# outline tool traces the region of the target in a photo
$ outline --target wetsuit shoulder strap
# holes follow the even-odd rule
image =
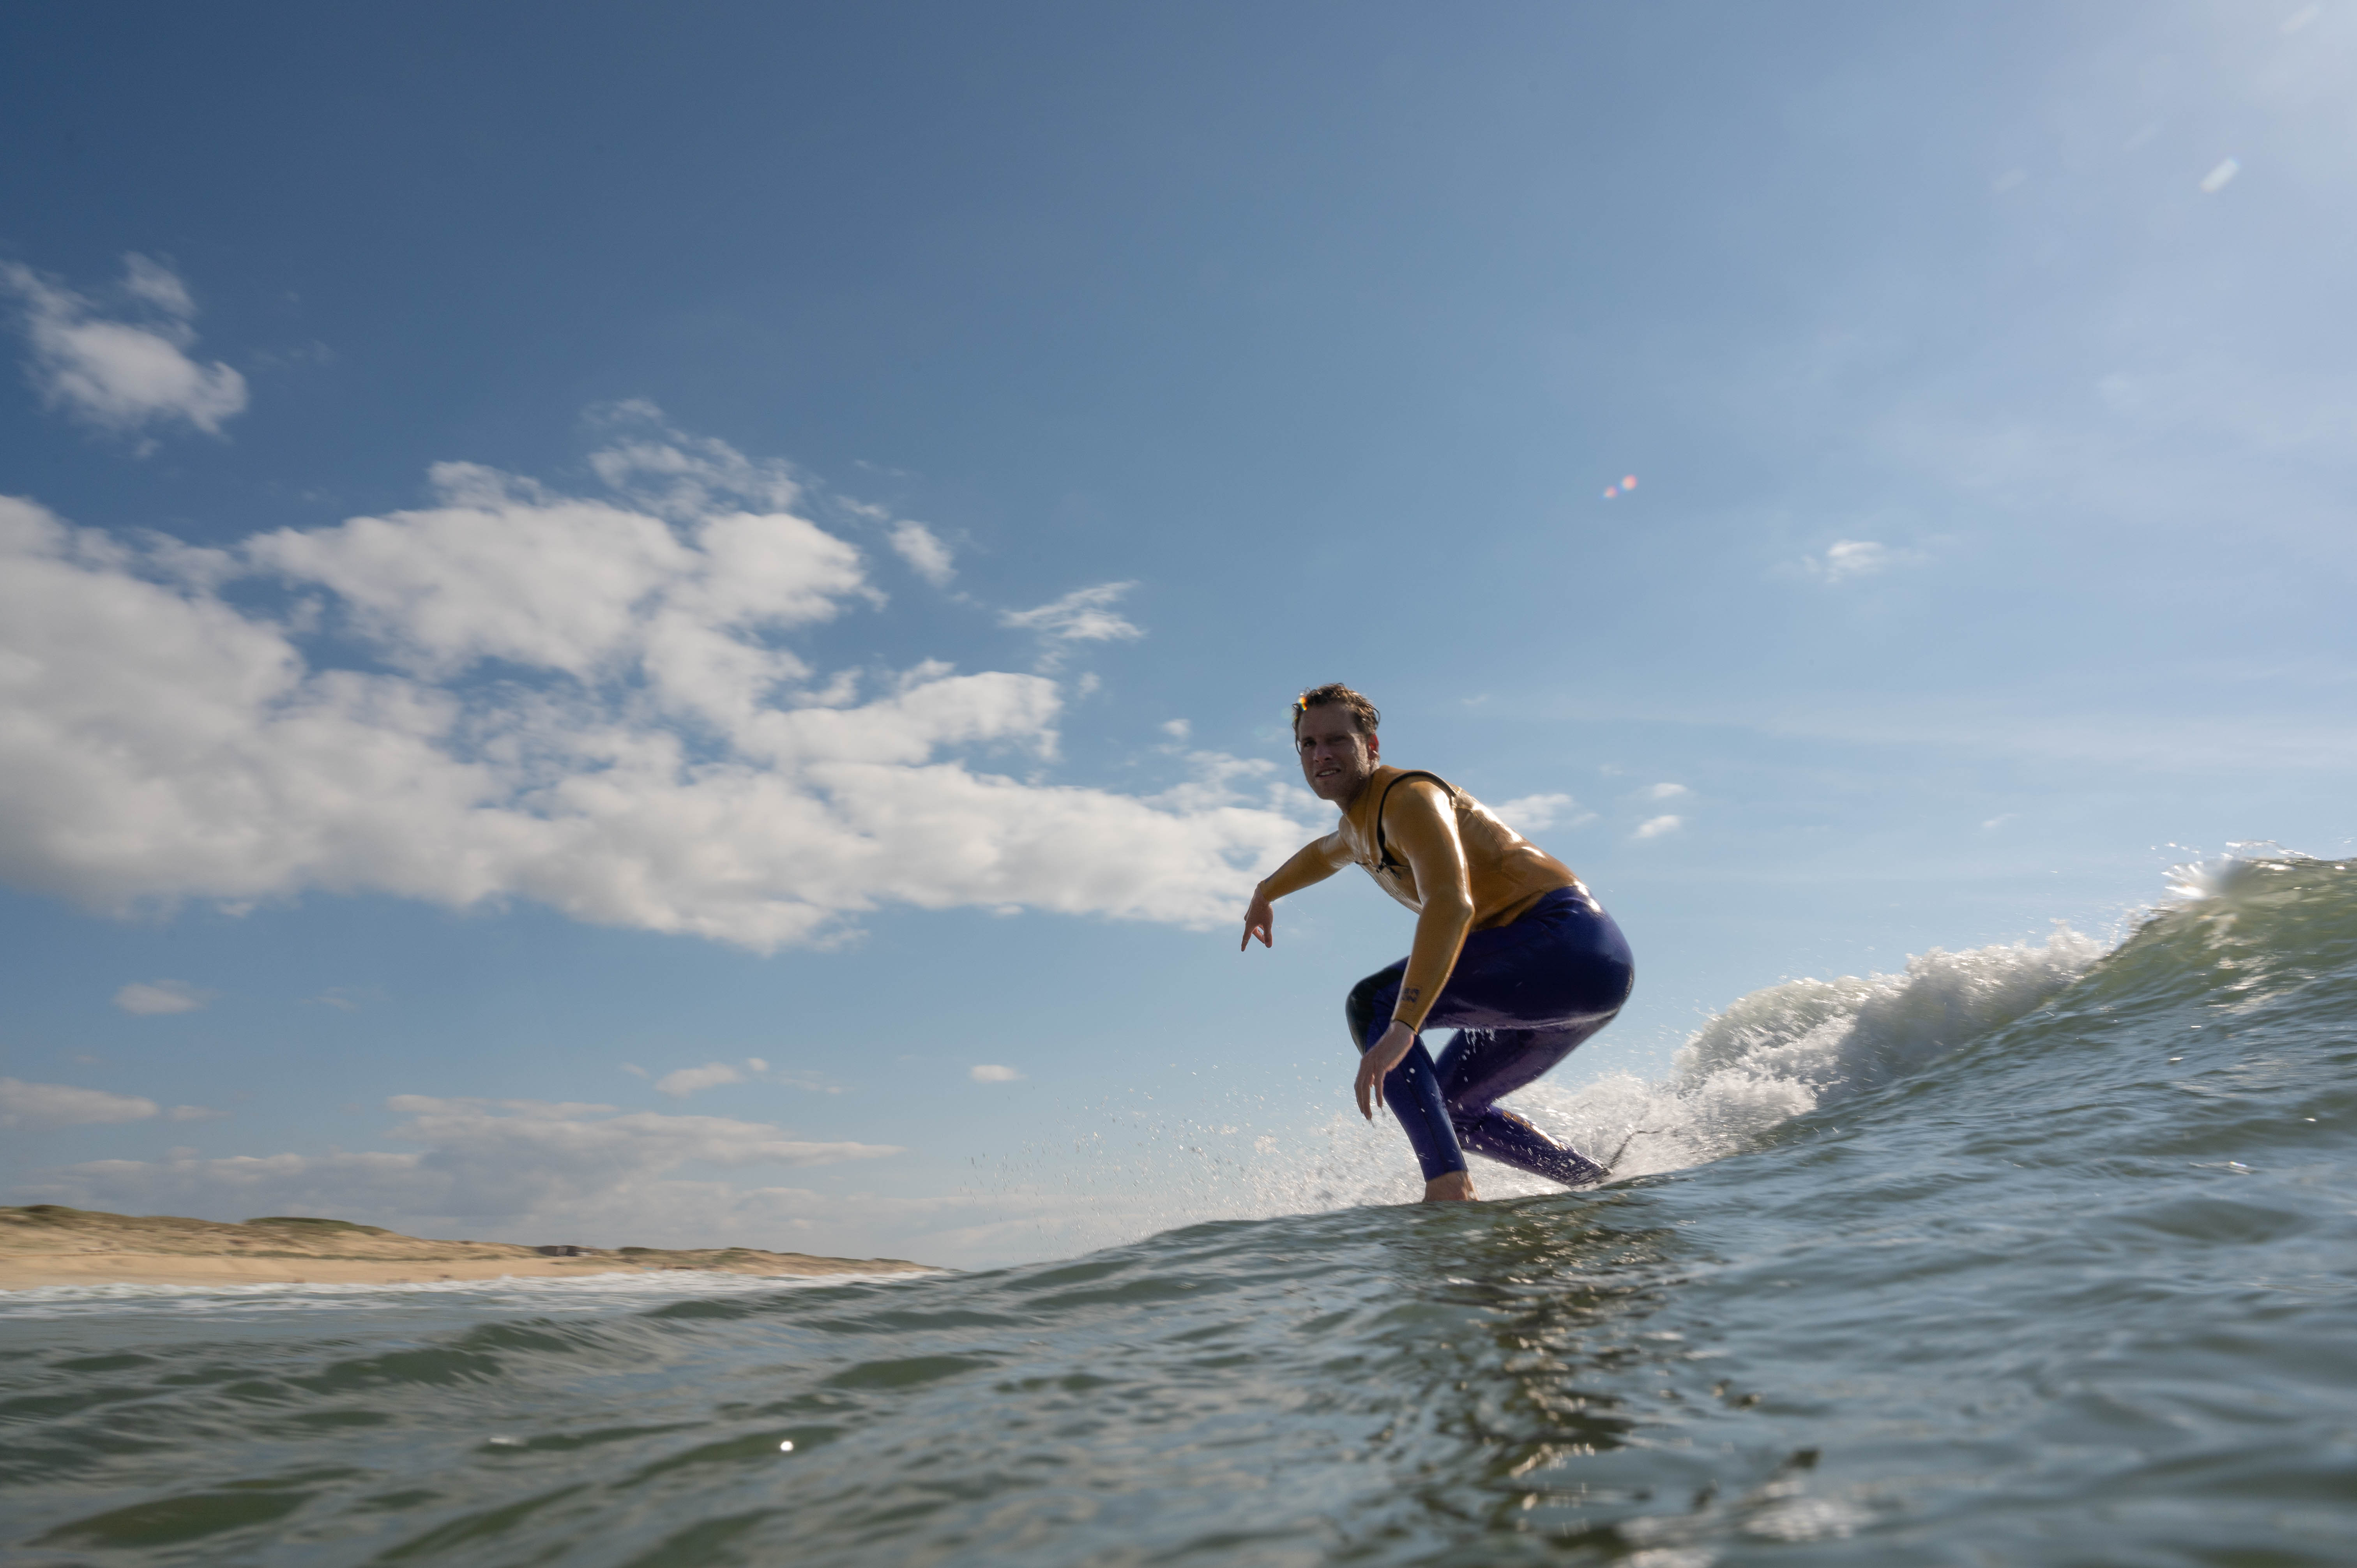
[[[1375,846],[1378,854],[1379,868],[1386,873],[1399,868],[1389,851],[1383,834],[1383,817],[1391,790],[1401,783],[1416,779],[1427,779],[1440,786],[1449,796],[1453,804],[1457,793],[1454,788],[1435,773],[1426,770],[1405,770],[1387,781],[1379,800],[1373,821]]]

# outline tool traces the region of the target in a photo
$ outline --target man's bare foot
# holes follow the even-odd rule
[[[1453,1172],[1427,1181],[1423,1202],[1474,1201],[1476,1197],[1469,1172]]]

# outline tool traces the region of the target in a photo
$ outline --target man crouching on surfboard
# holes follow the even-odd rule
[[[1608,1176],[1605,1167],[1553,1140],[1493,1101],[1535,1080],[1616,1016],[1634,984],[1631,951],[1615,923],[1569,868],[1522,837],[1470,796],[1430,773],[1381,763],[1378,711],[1364,696],[1337,682],[1306,691],[1296,702],[1292,722],[1297,756],[1311,790],[1341,809],[1337,831],[1307,845],[1257,886],[1244,917],[1244,939],[1272,946],[1274,901],[1356,864],[1418,918],[1410,956],[1357,983],[1346,1001],[1346,1019],[1361,1059],[1354,1088],[1359,1107],[1371,1121],[1377,1102],[1392,1107],[1423,1166],[1426,1202],[1474,1198],[1465,1149],[1576,1187]],[[1458,1028],[1436,1064],[1417,1037],[1426,1026]]]

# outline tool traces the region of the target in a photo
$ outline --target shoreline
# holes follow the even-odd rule
[[[899,1259],[845,1259],[738,1247],[709,1249],[594,1248],[423,1239],[337,1219],[289,1215],[231,1224],[167,1216],[135,1217],[41,1205],[0,1208],[0,1292],[66,1285],[410,1284],[502,1278],[565,1279],[634,1273],[703,1272],[782,1278],[939,1273],[943,1271]]]

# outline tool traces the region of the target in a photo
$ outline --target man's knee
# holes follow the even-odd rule
[[[1394,971],[1387,970],[1369,976],[1355,984],[1346,998],[1346,1020],[1355,1047],[1362,1052],[1372,1044],[1370,1031],[1377,1016],[1379,1007],[1390,1000],[1400,977]]]

